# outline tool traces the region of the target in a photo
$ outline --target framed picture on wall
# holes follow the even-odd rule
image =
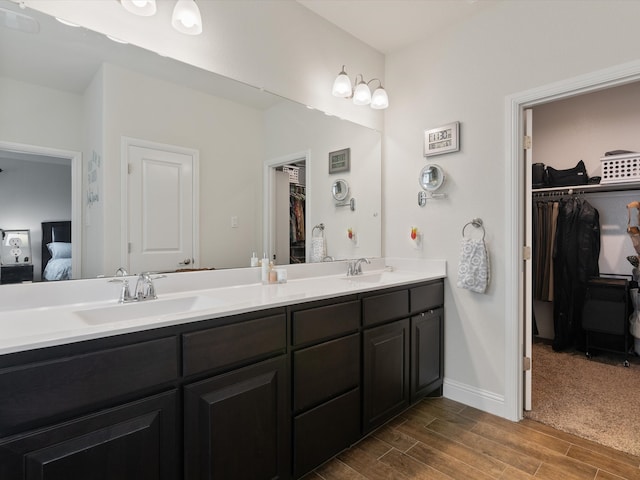
[[[337,173],[342,172],[350,172],[350,148],[343,149],[329,153],[329,174]]]
[[[32,263],[31,253],[30,234],[30,230],[1,230],[2,240],[0,254],[1,264],[5,266],[20,265],[28,265]]]
[[[429,156],[458,151],[459,149],[459,122],[454,122],[449,124],[424,131],[424,156]]]

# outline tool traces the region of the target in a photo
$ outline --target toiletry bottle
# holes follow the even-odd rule
[[[269,283],[277,283],[277,273],[273,263],[272,261],[269,266],[269,273],[268,271],[269,279]]]
[[[259,262],[258,257],[257,258],[255,251],[254,253],[253,251],[252,256],[250,259],[250,266],[253,267],[257,267]]]
[[[264,252],[261,264],[261,280],[263,284],[267,284],[269,280],[268,276],[269,270],[269,261],[266,255]]]

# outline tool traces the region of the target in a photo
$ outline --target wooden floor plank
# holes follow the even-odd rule
[[[606,472],[631,480],[640,480],[640,468],[620,462],[617,462],[605,455],[576,446],[572,446],[567,454],[570,457],[595,467]]]
[[[516,423],[443,398],[429,398],[419,402],[357,444],[305,476],[302,480],[421,480],[425,479],[444,480],[640,480],[640,459],[527,419]]]
[[[421,463],[409,456],[404,454],[398,450],[392,449],[379,460],[388,465],[397,471],[405,475],[412,480],[451,480],[451,477],[427,465]]]
[[[524,455],[516,449],[512,449],[492,440],[486,438],[471,431],[460,428],[455,425],[443,420],[438,419],[425,427],[449,438],[453,439],[496,459],[513,468],[529,475],[534,475],[542,462],[534,458]]]
[[[499,477],[506,468],[505,464],[480,452],[448,438],[409,421],[401,425],[398,430],[416,439],[423,444],[470,465],[486,473],[491,477]]]

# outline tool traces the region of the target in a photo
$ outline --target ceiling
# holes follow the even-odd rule
[[[392,53],[416,42],[437,34],[443,30],[469,17],[491,8],[506,0],[296,0],[301,4],[358,39],[384,54]]]

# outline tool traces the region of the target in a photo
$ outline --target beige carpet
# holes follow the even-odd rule
[[[622,367],[623,356],[609,357],[603,354],[589,361],[582,353],[554,352],[550,345],[534,343],[532,359],[533,369],[532,411],[525,414],[526,417],[607,446],[636,455],[640,455],[640,361],[634,357],[629,368]]]

